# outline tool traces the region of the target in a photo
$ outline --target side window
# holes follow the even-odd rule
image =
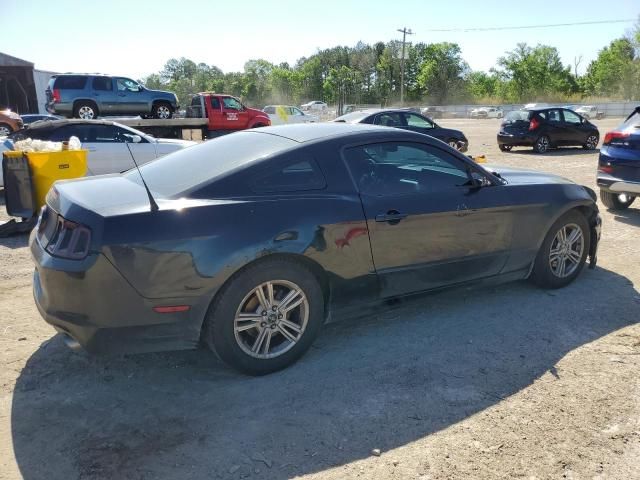
[[[267,106],[266,108],[265,106],[264,112],[268,114],[275,114],[275,107],[273,106]]]
[[[220,102],[218,97],[210,97],[211,99],[210,103],[213,110],[220,110]]]
[[[113,83],[111,77],[94,77],[92,82],[92,86],[94,90],[105,91],[113,91]]]
[[[85,88],[87,77],[85,76],[73,75],[65,76],[57,77],[54,88],[56,89],[60,89],[81,90]]]
[[[55,142],[68,141],[71,136],[77,136],[82,143],[87,142],[86,127],[85,125],[67,125],[54,130],[48,139]]]
[[[434,125],[430,122],[422,117],[415,114],[404,114],[407,125],[411,127],[423,128],[425,129],[434,128]]]
[[[200,100],[200,96],[196,95],[192,97],[191,102],[191,106],[195,106],[198,107],[201,105]]]
[[[581,119],[578,115],[573,112],[564,109],[563,113],[565,122],[573,124],[579,124],[581,123]]]
[[[402,122],[399,113],[383,113],[375,117],[374,123],[377,125],[396,127],[402,126]]]
[[[467,185],[469,181],[468,165],[444,151],[424,144],[389,142],[355,147],[345,150],[345,161],[360,192],[371,195],[380,196],[416,193],[431,193]]]
[[[560,122],[562,121],[559,110],[549,110],[547,113],[547,117],[548,121],[553,122]]]
[[[294,115],[298,115],[300,116],[304,115],[302,111],[296,107],[292,107],[292,111]]]
[[[224,97],[223,99],[223,103],[224,109],[236,110],[240,111],[243,109],[242,105],[239,101],[232,97]]]
[[[117,78],[117,91],[140,92],[140,87],[138,83],[130,79],[126,78]]]
[[[259,168],[251,182],[251,187],[254,192],[259,193],[286,192],[317,190],[325,188],[326,183],[323,175],[315,160],[310,156],[302,154],[291,154],[282,158],[270,160],[266,166]]]

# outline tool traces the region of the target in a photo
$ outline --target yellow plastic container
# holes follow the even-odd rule
[[[46,195],[54,182],[58,180],[77,178],[85,176],[87,171],[87,150],[67,150],[56,152],[27,152],[15,151],[3,152],[3,155],[14,157],[25,155],[27,158],[30,170],[35,204],[37,209],[45,204]]]

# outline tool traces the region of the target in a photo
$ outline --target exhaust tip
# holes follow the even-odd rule
[[[82,348],[79,342],[68,334],[67,333],[63,333],[63,341],[67,347],[71,350],[75,352],[78,352],[82,350]]]

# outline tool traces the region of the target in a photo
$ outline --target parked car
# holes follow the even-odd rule
[[[59,120],[64,118],[56,115],[40,114],[22,114],[21,117],[23,121],[24,125],[29,125],[35,122],[40,121],[44,121]]]
[[[603,144],[600,150],[597,175],[597,184],[600,189],[600,199],[607,208],[613,210],[620,210],[628,208],[640,194],[640,106],[636,108],[622,124],[613,131],[607,133],[604,138]]]
[[[481,107],[470,110],[470,118],[482,119],[491,118],[502,118],[504,115],[503,110],[499,107]]]
[[[16,113],[8,109],[0,110],[0,137],[4,137],[22,128],[23,126],[23,121],[20,116]]]
[[[562,146],[581,146],[586,149],[595,150],[599,141],[599,133],[597,127],[573,111],[564,108],[552,107],[539,109],[513,111],[508,113],[501,125],[497,137],[498,147],[503,151],[509,151],[515,146],[530,146],[538,153],[544,153],[551,148]]]
[[[309,348],[330,314],[334,319],[398,296],[478,282],[530,279],[546,289],[566,286],[579,275],[589,255],[594,266],[601,225],[593,190],[556,176],[516,169],[487,170],[446,145],[430,137],[405,130],[364,125],[327,123],[260,128],[223,136],[167,156],[139,168],[158,207],[153,207],[138,172],[58,182],[48,194],[47,204],[29,241],[35,265],[33,296],[41,315],[61,333],[69,346],[94,352],[141,351],[193,348],[203,342],[230,365],[248,374],[266,374],[289,366]]]
[[[312,101],[305,104],[301,105],[301,109],[304,111],[311,111],[326,112],[328,108],[328,106],[325,102],[319,101]]]
[[[599,119],[604,118],[604,112],[598,110],[597,106],[581,106],[574,111],[579,114],[585,118],[589,120],[594,119]]]
[[[444,109],[440,108],[442,107],[429,106],[421,109],[419,113],[431,119],[442,118],[444,114]]]
[[[46,106],[49,113],[70,117],[85,119],[94,119],[100,116],[116,115],[149,116],[160,119],[166,119],[171,118],[173,114],[179,107],[176,95],[170,92],[148,89],[134,80],[124,77],[110,76],[95,74],[61,74],[52,76],[45,93],[47,100]]]
[[[355,112],[336,118],[333,122],[346,123],[362,123],[394,127],[425,134],[438,139],[448,144],[452,147],[462,152],[466,151],[468,147],[468,141],[464,134],[459,130],[449,129],[441,127],[434,121],[420,114],[403,109],[371,109],[367,110]]]
[[[66,119],[35,123],[31,126],[9,135],[8,140],[16,141],[28,138],[58,142],[68,140],[72,136],[78,137],[84,149],[88,149],[88,175],[95,175],[121,172],[133,167],[131,156],[133,154],[138,164],[143,164],[167,154],[195,144],[196,142],[182,140],[155,138],[144,133],[112,121],[96,120],[72,120]],[[5,150],[6,146],[0,144],[0,150]],[[4,184],[0,174],[0,187]]]
[[[272,125],[290,124],[299,123],[311,123],[319,121],[317,116],[303,112],[300,108],[294,106],[282,105],[267,105],[262,111],[268,115]]]

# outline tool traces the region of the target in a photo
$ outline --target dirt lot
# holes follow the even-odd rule
[[[603,210],[604,226],[598,268],[584,271],[575,283],[561,291],[543,291],[523,282],[497,287],[453,291],[408,300],[382,312],[327,326],[310,352],[291,369],[263,378],[247,378],[227,369],[205,350],[111,358],[96,358],[70,352],[38,315],[31,296],[31,265],[25,236],[0,240],[0,478],[51,479],[187,479],[288,478],[331,479],[585,478],[640,479],[640,250],[640,203],[628,211],[616,215]],[[471,140],[470,154],[485,154],[492,162],[553,172],[593,187],[597,154],[569,148],[538,157],[526,149],[502,154],[495,144],[496,120],[444,120],[443,125],[462,129]],[[599,121],[602,135],[618,121]]]

